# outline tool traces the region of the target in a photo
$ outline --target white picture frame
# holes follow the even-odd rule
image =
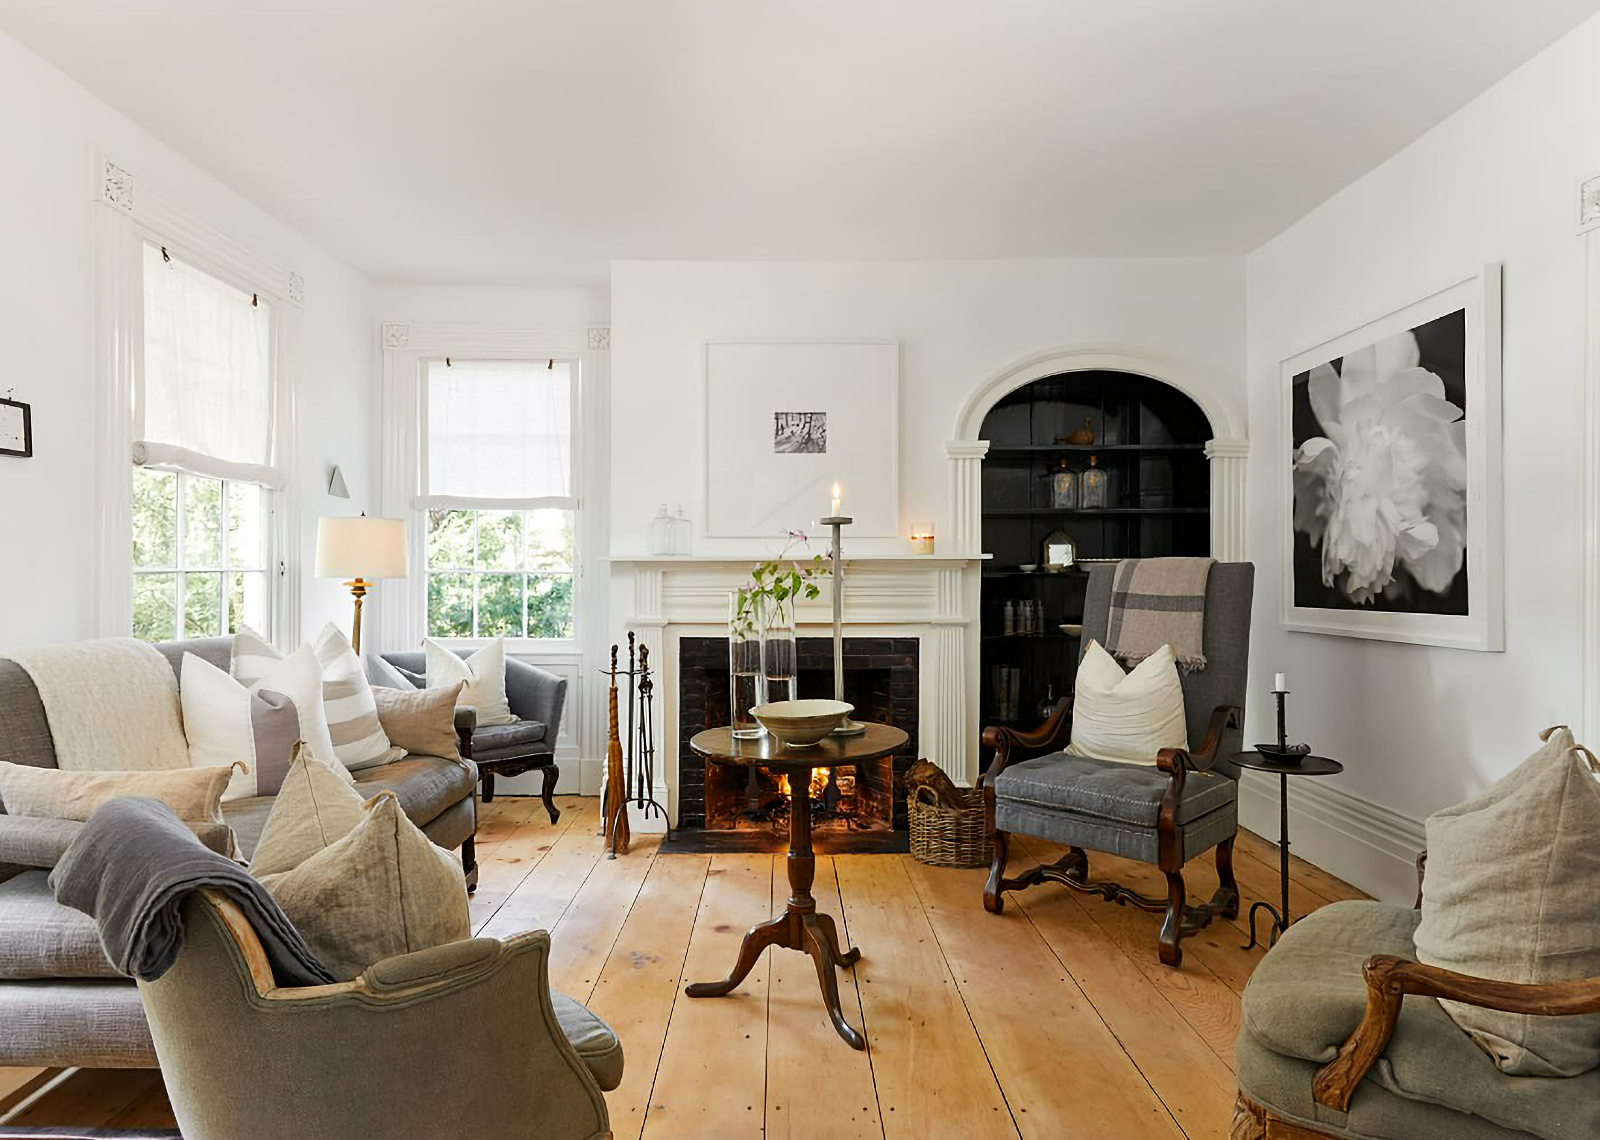
[[[1496,262],[1421,299],[1284,360],[1281,365],[1280,524],[1282,563],[1281,620],[1291,631],[1490,652],[1504,650],[1501,332],[1501,265]],[[1330,586],[1325,577],[1310,582],[1306,551],[1312,545],[1311,530],[1305,528],[1299,547],[1300,579],[1297,575],[1295,459],[1301,444],[1296,431],[1296,386],[1321,365],[1343,364],[1344,357],[1405,332],[1444,327],[1458,312],[1464,315],[1460,372],[1464,383],[1464,446],[1467,470],[1465,496],[1465,555],[1458,575],[1464,574],[1465,612],[1414,612],[1423,593],[1414,586],[1397,600],[1379,595],[1385,610],[1354,599],[1347,588],[1336,602],[1329,603]],[[1324,550],[1314,546],[1318,575],[1324,575]],[[1302,435],[1310,395],[1300,394]],[[1460,599],[1460,577],[1451,580],[1450,595]],[[1309,511],[1319,506],[1313,498],[1306,505]]]
[[[898,340],[716,340],[704,344],[702,385],[706,536],[716,538],[774,538],[789,529],[804,529],[829,513],[832,484],[842,485],[842,514],[852,518],[851,536],[893,538],[899,534],[899,388],[900,352]]]

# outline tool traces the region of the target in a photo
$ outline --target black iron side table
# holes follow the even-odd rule
[[[1250,941],[1244,948],[1251,949],[1260,942],[1255,927],[1258,912],[1263,909],[1272,916],[1267,945],[1273,945],[1291,923],[1289,889],[1288,777],[1293,776],[1326,776],[1341,773],[1344,767],[1339,761],[1317,755],[1305,755],[1294,761],[1283,761],[1257,751],[1234,753],[1230,758],[1231,762],[1241,768],[1276,774],[1280,777],[1280,836],[1278,844],[1280,850],[1281,910],[1261,899],[1252,905],[1249,912]]]

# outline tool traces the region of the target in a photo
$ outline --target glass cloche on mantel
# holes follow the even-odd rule
[[[651,555],[670,555],[675,553],[675,521],[668,514],[668,507],[663,503],[650,523],[649,530],[649,547]]]

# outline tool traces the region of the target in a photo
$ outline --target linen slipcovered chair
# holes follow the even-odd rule
[[[1164,749],[1149,767],[1054,752],[1018,761],[1013,752],[1058,749],[1070,738],[1071,697],[1063,698],[1045,724],[1031,733],[1000,725],[984,729],[983,742],[995,755],[981,782],[994,853],[983,901],[988,912],[1001,914],[1004,894],[1047,881],[1165,915],[1159,936],[1159,959],[1172,968],[1181,965],[1181,940],[1205,927],[1215,915],[1234,917],[1240,900],[1231,862],[1237,825],[1237,768],[1227,759],[1241,748],[1254,574],[1252,563],[1216,563],[1207,579],[1202,650],[1207,662],[1205,669],[1180,675],[1190,749]],[[1090,882],[1088,851],[1096,850],[1160,867],[1168,886],[1166,899],[1143,895],[1115,882]],[[1115,565],[1095,565],[1087,583],[1082,640],[1105,643]],[[1032,868],[1016,878],[1004,877],[1012,832],[1067,845],[1068,853],[1054,864]],[[1213,847],[1220,885],[1209,903],[1188,906],[1182,866]]]
[[[174,965],[158,980],[138,985],[171,1103],[184,1140],[329,1140],[452,1137],[468,1140],[600,1140],[611,1136],[603,1091],[618,1087],[623,1067],[621,1044],[610,1028],[576,1001],[551,993],[548,982],[549,934],[539,931],[501,940],[477,938],[384,959],[352,981],[309,987],[278,987],[265,952],[243,912],[219,893],[205,889],[191,894],[181,907],[186,939]]]

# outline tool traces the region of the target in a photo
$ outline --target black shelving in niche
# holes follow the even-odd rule
[[[983,665],[981,705],[982,723],[1035,723],[1044,698],[1070,692],[1081,647],[1080,637],[1062,633],[1060,626],[1081,624],[1088,574],[1084,565],[1066,573],[1021,570],[1024,565],[1041,566],[1045,536],[1060,528],[1074,538],[1080,558],[1118,558],[1208,554],[1210,545],[1210,474],[1204,447],[1213,434],[1201,409],[1182,392],[1146,377],[1108,371],[1085,371],[1047,377],[1022,387],[995,406],[984,420],[983,437],[991,443],[983,465],[983,549],[992,556],[982,573],[981,658]],[[1089,469],[1091,459],[1106,473],[1107,491],[1104,508],[1061,510],[1052,506],[1052,477],[1064,463],[1076,473]],[[1019,610],[1023,602],[1038,603],[1043,619],[1037,636],[1005,635],[1004,612],[1008,600]],[[1021,671],[1014,716],[1003,717],[997,675],[1002,666]],[[1086,424],[1095,434],[1094,444],[1064,442]]]

